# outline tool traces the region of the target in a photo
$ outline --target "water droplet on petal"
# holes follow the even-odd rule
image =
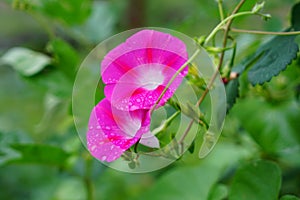
[[[134,105],[130,107],[132,108],[130,109],[134,110],[139,109],[139,107],[135,105]]]

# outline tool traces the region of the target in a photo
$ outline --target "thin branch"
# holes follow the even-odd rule
[[[159,97],[152,108],[150,110],[150,114],[151,116],[153,112],[156,108],[162,98],[166,92],[167,90],[173,82],[177,76],[181,73],[188,64],[190,64],[191,60],[192,62],[196,56],[200,53],[201,49],[199,47],[188,60],[181,66],[171,78],[169,82],[167,84]]]
[[[199,106],[203,101],[205,97],[208,93],[213,84],[213,83],[215,80],[223,63],[225,54],[225,52],[222,52],[220,56],[220,59],[217,68],[210,81],[207,88],[206,89],[202,95],[199,99],[197,103],[197,106]],[[223,48],[226,48],[228,35],[229,33],[230,27],[232,23],[234,18],[231,18],[227,23],[225,27],[225,30],[223,40]],[[245,3],[246,0],[243,0],[239,2],[239,3],[235,8],[232,13],[231,16],[236,14],[244,3]]]
[[[84,174],[83,179],[85,184],[87,195],[87,200],[94,200],[94,187],[93,183],[91,179],[92,167],[92,160],[88,159],[86,159],[85,164],[85,176]]]
[[[267,31],[251,30],[239,29],[235,28],[231,28],[229,29],[233,32],[242,33],[254,34],[269,35],[296,35],[300,34],[300,31],[296,31],[284,32],[279,32]]]
[[[208,93],[214,82],[216,78],[223,63],[225,52],[222,52],[220,58],[219,64],[218,64],[217,68],[204,92],[201,96],[196,104],[198,106],[201,104]],[[223,48],[225,48],[227,44],[227,40],[231,24],[232,24],[234,18],[230,18],[227,22],[225,27],[225,31],[223,41]],[[188,125],[188,126],[184,133],[181,137],[179,141],[179,143],[183,143],[183,141],[187,135],[191,128],[193,123],[194,123],[194,119],[192,119]],[[245,3],[246,0],[241,0],[237,6],[236,6],[231,15],[231,16],[236,14],[244,3]]]
[[[225,27],[227,27],[229,23],[227,22],[232,22],[232,21],[234,18],[247,15],[251,15],[256,14],[252,11],[246,11],[244,12],[236,13],[229,16],[222,21],[214,28],[210,34],[211,35],[208,35],[204,43],[205,44],[207,44],[216,34],[225,24]]]
[[[218,7],[221,21],[225,20],[224,19],[223,3],[223,0],[218,0]]]

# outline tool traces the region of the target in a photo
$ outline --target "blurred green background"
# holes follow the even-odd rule
[[[207,35],[219,21],[217,1],[207,0],[104,0],[100,1],[82,0],[0,0],[0,71],[0,199],[10,200],[19,199],[47,200],[90,199],[108,200],[131,199],[186,199],[191,200],[252,199],[299,199],[300,193],[300,62],[299,58],[281,74],[262,86],[251,86],[243,76],[240,80],[240,98],[228,115],[222,135],[213,152],[203,160],[197,158],[197,151],[193,154],[187,153],[179,160],[170,166],[155,172],[143,174],[129,174],[116,171],[106,167],[96,160],[92,158],[81,142],[74,127],[71,108],[72,87],[77,69],[84,58],[98,43],[115,34],[136,27],[163,27],[182,32],[191,37]],[[256,16],[237,18],[232,27],[270,31],[279,31],[289,27],[290,10],[297,0],[267,0],[263,11],[273,16],[267,23]],[[245,34],[232,34],[238,42],[237,63],[251,53],[270,37]],[[231,12],[238,1],[234,0],[224,0],[225,13]],[[241,9],[248,10],[252,8],[256,1],[248,0]]]

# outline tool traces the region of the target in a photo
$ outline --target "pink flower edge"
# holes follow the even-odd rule
[[[182,41],[172,35],[152,30],[143,30],[133,35],[123,43],[113,49],[106,55],[101,64],[101,69],[103,82],[106,84],[105,91],[105,95],[114,106],[121,110],[151,109],[164,89],[171,79],[183,64],[185,64],[188,58],[186,47]],[[175,92],[179,86],[183,78],[187,73],[189,67],[185,67],[168,88],[166,93],[160,101],[158,105],[164,105],[167,101]]]
[[[150,129],[150,119],[149,114],[147,110],[138,110],[130,112],[118,110],[111,106],[110,102],[106,99],[102,99],[93,109],[90,116],[89,123],[89,128],[87,132],[87,146],[91,154],[96,158],[102,161],[112,162],[117,159],[128,149],[133,145],[140,140],[140,143],[153,148],[159,148],[159,142],[156,137],[151,134]]]

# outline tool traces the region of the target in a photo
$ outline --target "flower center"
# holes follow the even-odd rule
[[[162,65],[156,64],[157,65],[153,64],[149,65],[150,64],[142,66],[143,70],[140,71],[139,77],[139,81],[141,85],[144,89],[150,90],[154,90],[155,89],[164,82],[164,76],[162,73]]]

